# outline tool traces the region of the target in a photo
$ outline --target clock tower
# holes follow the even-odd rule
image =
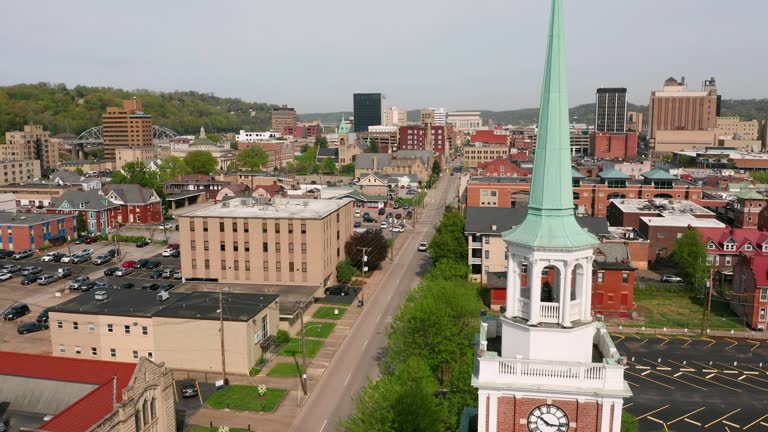
[[[532,181],[527,216],[520,225],[503,234],[508,254],[507,303],[503,313],[496,321],[483,321],[473,382],[478,389],[478,432],[620,432],[623,398],[632,394],[623,378],[623,363],[603,323],[594,319],[591,310],[591,290],[593,251],[599,240],[579,226],[575,216],[573,196],[567,85],[563,23],[563,0],[552,0],[550,24]]]

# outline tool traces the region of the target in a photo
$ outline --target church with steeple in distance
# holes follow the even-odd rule
[[[598,239],[580,227],[576,220],[572,188],[565,44],[563,28],[563,0],[552,1],[536,151],[527,216],[520,225],[503,234],[508,253],[507,296],[506,305],[498,318],[482,321],[472,384],[478,389],[477,432],[620,432],[623,399],[632,394],[624,378],[624,363],[601,320],[596,318],[591,310],[593,251]]]

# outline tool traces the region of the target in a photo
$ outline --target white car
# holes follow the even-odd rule
[[[70,255],[65,255],[67,256],[62,257],[60,261],[62,263],[71,263],[72,261],[72,256]]]
[[[418,247],[418,251],[422,252],[426,252],[428,248],[428,244],[425,242],[421,242]]]
[[[116,271],[115,270],[114,276],[121,277],[129,275],[133,273],[135,269],[131,268],[121,268]]]
[[[170,223],[164,223],[157,226],[162,229],[172,229],[173,227],[174,226]]]
[[[382,221],[380,225],[380,228],[382,229],[386,229],[390,226],[389,225],[387,221]]]
[[[60,254],[57,252],[50,252],[41,258],[42,263],[43,262],[52,262],[57,254]]]
[[[391,231],[394,232],[401,232],[401,233],[405,231],[405,227],[401,225],[394,225],[391,227]]]
[[[361,217],[361,211],[359,210],[355,210],[354,215],[355,218],[357,218]]]
[[[8,280],[12,278],[12,274],[10,273],[0,273],[0,281],[3,281]]]

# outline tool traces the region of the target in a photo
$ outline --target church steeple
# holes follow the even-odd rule
[[[573,198],[567,82],[565,40],[563,28],[563,0],[552,0],[552,6],[538,128],[531,189],[527,216],[522,224],[504,234],[504,238],[509,242],[544,247],[582,247],[597,244],[597,239],[582,229],[575,219],[575,210]]]

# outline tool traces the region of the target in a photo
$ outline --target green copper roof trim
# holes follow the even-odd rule
[[[602,171],[597,175],[601,178],[606,179],[629,179],[630,177],[624,173],[615,169],[612,169],[614,168]]]
[[[679,178],[667,172],[657,168],[647,172],[640,175],[646,179],[663,180],[675,180],[679,179]]]
[[[574,178],[578,178],[582,179],[587,177],[586,176],[574,168],[572,168],[571,177]]]
[[[758,192],[754,190],[744,190],[736,194],[736,197],[743,199],[757,199],[761,200],[765,198],[763,195]]]
[[[343,115],[338,128],[338,133],[343,134],[341,133],[345,134],[349,133],[349,125],[346,121]]]
[[[599,243],[597,238],[580,227],[575,218],[572,181],[573,177],[570,142],[570,132],[566,67],[565,40],[563,29],[563,0],[552,0],[550,24],[539,120],[539,127],[528,212],[523,223],[503,234],[503,239],[511,243],[544,248],[578,248],[591,247]]]

